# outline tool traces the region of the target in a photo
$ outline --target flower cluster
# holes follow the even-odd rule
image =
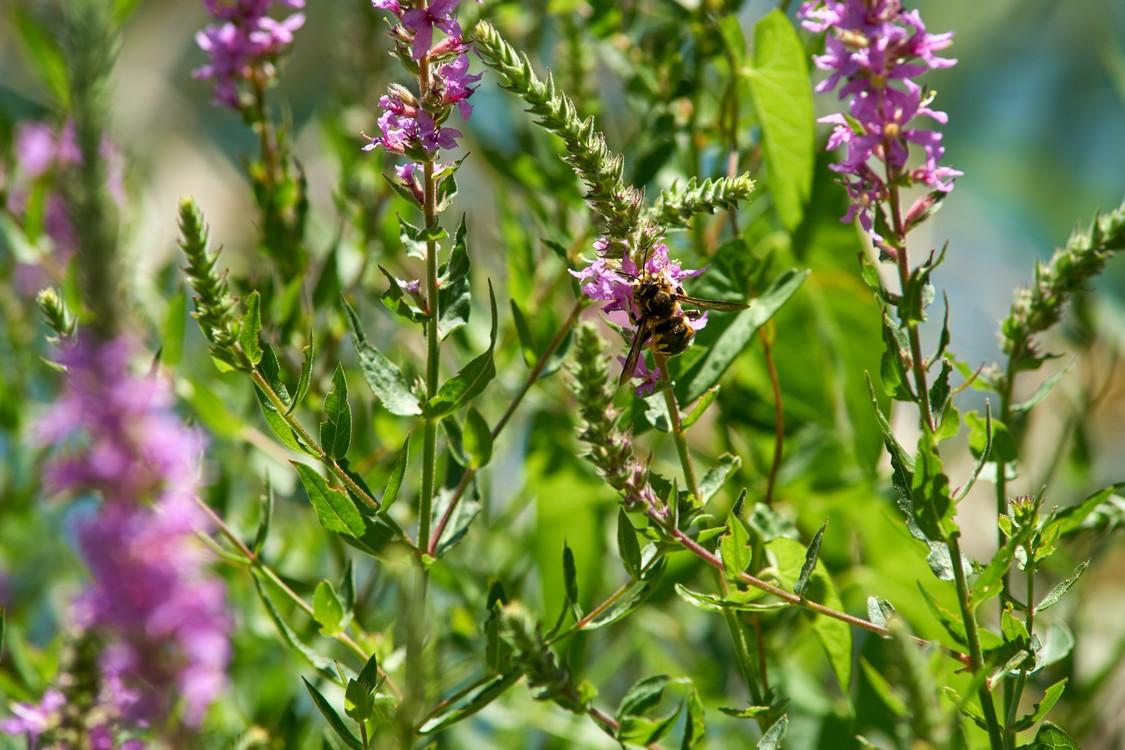
[[[598,257],[583,270],[569,272],[580,281],[583,294],[593,300],[607,303],[602,308],[612,322],[626,330],[629,337],[633,336],[641,315],[634,301],[635,280],[640,276],[651,277],[668,282],[674,288],[679,288],[684,280],[700,275],[704,269],[683,269],[679,262],[669,259],[667,246],[663,243],[655,244],[641,271],[627,253],[619,260],[609,257],[610,242],[604,237],[593,243]],[[641,380],[636,389],[637,395],[650,395],[662,376],[658,368],[649,368],[641,356],[631,377]],[[685,321],[696,332],[706,325],[707,319],[705,314],[696,319]]]
[[[239,111],[242,107],[239,95],[239,84],[257,75],[262,77],[259,86],[275,76],[273,61],[292,43],[294,32],[303,26],[306,17],[301,13],[292,13],[281,21],[268,15],[275,3],[293,10],[303,9],[306,0],[202,0],[216,22],[197,33],[196,38],[197,45],[210,56],[210,62],[194,71],[194,76],[198,79],[215,81],[214,102]]]
[[[201,436],[184,426],[171,409],[172,399],[169,383],[155,375],[137,376],[128,369],[135,347],[125,338],[104,342],[82,336],[65,344],[59,361],[67,370],[66,389],[41,422],[36,437],[44,444],[61,444],[65,448],[44,470],[50,490],[101,494],[103,501],[96,515],[79,523],[77,541],[93,577],[90,587],[75,603],[75,622],[82,630],[97,633],[104,645],[98,664],[104,714],[130,726],[144,726],[166,715],[181,700],[186,723],[195,725],[224,686],[229,649],[224,587],[205,573],[203,551],[194,535],[208,526],[206,515],[195,503],[200,478]],[[40,713],[29,710],[23,732],[42,722]]]
[[[392,153],[406,155],[419,162],[432,161],[440,149],[450,150],[457,147],[461,132],[444,124],[455,106],[465,121],[471,116],[472,108],[469,100],[481,76],[469,73],[468,44],[454,15],[460,0],[438,0],[408,8],[398,0],[371,0],[375,8],[391,12],[400,21],[390,32],[400,47],[400,55],[415,62],[426,62],[426,72],[420,97],[400,85],[391,85],[378,102],[382,112],[378,120],[380,136],[366,136],[369,141],[364,150],[380,148]],[[419,165],[411,162],[396,169],[401,186],[417,197],[418,191],[414,177]],[[434,29],[443,33],[446,37],[434,45]],[[441,171],[441,164],[434,171]]]
[[[913,80],[927,70],[955,66],[956,60],[936,56],[952,44],[952,33],[928,34],[918,12],[903,10],[901,0],[819,0],[804,3],[799,11],[805,28],[817,33],[827,32],[825,54],[814,58],[816,66],[831,73],[817,88],[820,93],[839,89],[840,99],[849,99],[848,112],[826,116],[819,121],[835,125],[827,146],[830,150],[846,145],[846,156],[830,168],[841,174],[852,204],[843,220],[850,221],[857,216],[866,232],[874,232],[874,207],[887,198],[888,183],[904,178],[908,184],[920,184],[945,194],[952,189],[952,179],[963,173],[938,164],[944,152],[941,132],[912,124],[916,117],[926,117],[940,124],[947,123],[947,114],[930,108],[932,97]],[[914,169],[907,169],[910,143],[923,148],[924,162]]]

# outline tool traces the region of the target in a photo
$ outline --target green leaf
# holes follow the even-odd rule
[[[538,348],[524,315],[515,300],[511,298],[510,306],[517,333],[521,346],[521,351],[525,363],[529,368],[534,365],[538,357]]]
[[[641,552],[636,532],[623,508],[619,508],[617,523],[617,537],[618,551],[627,572],[634,578],[638,578],[641,570]]]
[[[612,606],[584,625],[583,631],[595,630],[617,622],[626,617],[640,607],[656,590],[661,576],[667,567],[666,560],[662,558],[659,562],[647,568],[643,574],[640,581],[635,582],[627,588],[625,592]]]
[[[563,568],[564,588],[567,601],[576,612],[579,608],[578,591],[577,570],[573,553],[568,544],[564,543],[562,560]]]
[[[1029,728],[1036,723],[1044,719],[1049,712],[1063,695],[1069,678],[1063,678],[1046,689],[1040,702],[1036,703],[1031,713],[1020,718],[1015,725],[1015,731],[1022,731]]]
[[[789,724],[789,720],[787,715],[783,715],[765,732],[759,741],[756,746],[757,750],[782,750],[783,746],[783,741],[787,733]]]
[[[786,15],[781,10],[774,10],[759,20],[754,29],[753,46],[753,66],[749,73],[749,82],[762,130],[762,140],[766,169],[766,181],[781,224],[791,232],[799,225],[812,189],[815,156],[813,99],[805,47]]]
[[[408,435],[396,457],[395,462],[384,486],[383,496],[381,500],[381,509],[384,513],[396,500],[402,485],[409,459],[410,436]]]
[[[1079,746],[1064,730],[1050,722],[1044,722],[1040,727],[1032,743],[1023,747],[1033,750],[1080,750]]]
[[[899,717],[909,717],[909,709],[903,700],[897,694],[891,685],[883,675],[865,659],[861,659],[860,664],[863,672],[869,684],[886,707],[895,715]]]
[[[682,421],[682,429],[686,430],[697,422],[715,400],[720,390],[720,385],[715,385],[707,390],[696,403],[692,410]]]
[[[301,677],[314,703],[333,731],[351,750],[364,750],[362,743],[351,732],[332,706],[307,679]]]
[[[1018,449],[1007,427],[1003,422],[991,417],[983,418],[976,412],[968,412],[965,416],[965,421],[970,429],[969,442],[970,450],[974,456],[990,462],[1011,462],[1017,459]],[[989,423],[991,427],[991,441],[989,441],[988,431]],[[982,458],[987,454],[987,459]]]
[[[1037,614],[1059,602],[1066,593],[1086,570],[1090,564],[1090,560],[1086,560],[1078,565],[1072,574],[1067,578],[1052,588],[1034,608],[1034,612]]]
[[[321,634],[328,636],[333,636],[341,632],[345,626],[349,615],[330,581],[322,580],[316,586],[313,597],[313,617],[321,627]]]
[[[739,709],[731,707],[720,707],[719,711],[734,718],[743,719],[755,718],[760,715],[767,713],[771,710],[769,706],[763,705],[755,705]]]
[[[521,672],[515,671],[504,675],[498,675],[452,701],[441,711],[432,716],[418,728],[422,735],[435,733],[480,711],[503,693],[524,676]]]
[[[914,480],[914,462],[894,435],[888,420],[880,405],[869,373],[866,373],[866,379],[869,395],[876,419],[883,437],[885,446],[889,455],[892,469],[891,479],[895,494],[896,504],[907,520],[907,526],[913,536],[925,540],[925,536],[918,528],[913,519],[912,487]]]
[[[736,514],[732,513],[727,518],[726,530],[720,540],[720,554],[723,562],[725,575],[729,579],[735,579],[749,566],[752,556],[752,550],[749,544],[749,535],[745,527]]]
[[[359,359],[364,378],[375,395],[391,413],[400,416],[411,416],[421,414],[422,408],[417,397],[410,389],[400,369],[367,341],[363,333],[355,310],[344,299],[343,303],[351,326],[353,340]]]
[[[689,694],[687,701],[687,717],[685,722],[684,731],[680,746],[681,750],[690,750],[701,745],[706,731],[704,706],[697,690],[693,687]]]
[[[264,589],[258,573],[254,573],[252,577],[257,594],[265,606],[269,616],[285,642],[298,653],[313,667],[330,679],[336,680],[338,677],[330,661],[306,645],[285,621],[280,614]]]
[[[794,593],[799,596],[803,597],[808,586],[809,580],[817,563],[821,544],[824,535],[828,524],[826,519],[814,536],[807,549],[804,563],[794,587]]]
[[[1120,482],[1105,488],[1089,496],[1080,503],[1063,509],[1057,512],[1052,520],[1046,523],[1041,533],[1044,538],[1065,536],[1079,529],[1090,515],[1094,513],[1105,503],[1112,503],[1117,495],[1125,490],[1125,482]]]
[[[493,356],[497,335],[497,317],[496,302],[490,281],[489,292],[492,321],[489,347],[485,352],[465,365],[454,377],[442,384],[437,393],[426,404],[422,413],[428,419],[440,419],[454,412],[479,395],[496,374]]]
[[[979,445],[980,450],[977,463],[976,463],[968,481],[958,490],[954,498],[954,503],[959,504],[968,494],[978,479],[984,467],[988,462],[992,454],[993,438],[994,432],[990,404],[986,401],[984,422],[981,427],[983,440]]]
[[[764,597],[764,593],[757,589],[750,589],[746,591],[731,590],[728,598],[696,591],[677,583],[674,587],[678,596],[688,604],[704,611],[721,613],[725,611],[766,612],[780,610],[792,606],[785,602],[778,600],[766,602],[758,602],[754,600]]]
[[[444,530],[435,551],[439,557],[456,544],[463,538],[472,522],[481,511],[481,504],[477,494],[475,482],[470,482]],[[434,506],[435,516],[439,518],[443,516],[453,498],[453,490],[447,488],[440,491]]]
[[[356,678],[349,680],[345,692],[345,715],[357,722],[362,722],[371,717],[374,707],[373,693],[378,689],[380,683],[378,662],[376,655],[372,654]]]
[[[273,492],[271,483],[267,477],[263,490],[259,497],[259,517],[257,531],[250,549],[256,554],[260,554],[269,534],[273,509]]]
[[[1052,375],[1042,382],[1032,396],[1025,401],[1015,404],[1011,408],[1012,412],[1019,414],[1028,412],[1042,401],[1066,375],[1078,360],[1075,356],[1064,368]]]
[[[32,71],[36,73],[59,105],[65,106],[68,101],[68,66],[64,52],[50,31],[36,20],[28,10],[17,5],[11,17],[17,31],[21,48]]]
[[[334,374],[332,388],[326,396],[320,426],[320,439],[323,450],[334,459],[340,459],[346,457],[351,441],[352,417],[346,378],[342,365],[338,364]]]
[[[262,359],[263,354],[260,341],[261,326],[260,307],[261,298],[259,292],[255,290],[247,298],[245,302],[245,311],[241,320],[239,336],[242,351],[251,363],[256,366]]]
[[[628,716],[639,716],[657,705],[660,701],[666,688],[671,680],[667,675],[658,675],[642,679],[632,685],[623,697],[616,712],[616,716],[619,721]]]
[[[294,392],[292,402],[289,408],[290,414],[296,407],[306,396],[310,385],[315,355],[315,347],[313,334],[310,330],[308,337],[308,343],[303,349],[303,361],[298,383]]]
[[[738,313],[699,362],[680,378],[677,387],[677,395],[681,403],[690,403],[699,398],[717,382],[726,370],[753,340],[759,328],[771,319],[776,312],[793,296],[807,277],[810,272],[792,269],[781,274],[761,296],[752,301],[750,308]]]
[[[463,448],[472,469],[479,469],[487,465],[491,460],[493,448],[493,441],[491,430],[477,409],[470,407],[467,413],[463,433]]]
[[[419,305],[421,301],[414,295],[406,295],[400,281],[387,269],[380,264],[379,269],[386,279],[388,283],[387,289],[379,295],[380,299],[385,307],[392,312],[409,321],[419,323],[427,321],[430,317]]]
[[[914,474],[911,488],[912,514],[914,522],[926,537],[932,540],[945,539],[956,530],[953,520],[956,507],[953,502],[950,492],[949,479],[944,470],[939,452],[932,436],[925,433],[920,437],[914,464]]]
[[[706,504],[721,488],[726,481],[741,465],[741,457],[726,453],[720,456],[718,466],[707,471],[700,483],[699,489],[703,497],[698,499],[701,504]]]
[[[455,330],[467,324],[470,314],[470,285],[469,281],[470,261],[467,249],[465,217],[462,216],[454,241],[448,264],[442,268],[439,274],[438,308],[439,312],[437,327],[440,338],[444,339]]]
[[[363,517],[349,496],[328,486],[323,477],[309,466],[298,462],[292,462],[309,497],[320,524],[326,529],[356,539],[362,539],[367,529]]]

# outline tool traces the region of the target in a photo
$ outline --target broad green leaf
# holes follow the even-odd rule
[[[812,85],[809,74],[806,49],[792,24],[781,10],[773,10],[756,23],[753,38],[753,66],[749,72],[749,82],[762,131],[762,143],[766,168],[766,181],[779,218],[786,229],[792,232],[799,225],[812,190],[815,142]]]
[[[326,396],[320,426],[320,439],[323,450],[334,459],[345,458],[351,443],[352,417],[346,378],[342,365],[338,365],[334,374],[332,388]]]
[[[362,743],[352,733],[333,707],[315,687],[307,679],[301,677],[314,703],[333,731],[351,750],[364,750]]]
[[[359,359],[363,376],[375,395],[391,413],[400,416],[411,416],[421,414],[422,408],[417,397],[410,389],[400,369],[376,348],[368,342],[362,330],[355,310],[344,300],[344,305],[351,327],[353,340]]]
[[[470,465],[474,469],[479,469],[487,465],[491,460],[493,448],[493,441],[491,430],[477,409],[470,407],[467,413],[463,433],[463,448]]]
[[[826,519],[814,536],[807,549],[804,563],[794,587],[794,593],[803,597],[814,569],[817,563],[822,540],[827,528],[828,522]]]
[[[627,572],[634,578],[639,577],[641,569],[641,552],[636,532],[623,508],[619,508],[617,523],[617,537],[618,551]]]
[[[348,681],[345,692],[345,714],[354,721],[361,722],[371,717],[374,707],[373,695],[380,683],[377,657],[373,654],[368,660],[356,678]]]
[[[783,715],[765,732],[759,741],[756,746],[757,750],[782,750],[783,746],[783,742],[788,730],[789,720],[787,715]]]
[[[367,529],[363,517],[350,497],[328,486],[323,477],[311,467],[301,463],[293,462],[320,523],[325,529],[357,539],[362,539]]]
[[[444,339],[455,330],[467,324],[470,313],[470,285],[469,281],[470,261],[467,249],[465,219],[463,215],[454,240],[448,264],[441,269],[439,276],[438,304],[439,314],[437,326],[440,338]]]
[[[245,309],[240,326],[239,338],[242,351],[251,363],[256,366],[262,359],[263,353],[260,342],[261,324],[260,304],[261,300],[259,292],[255,290],[245,300]]]
[[[750,308],[739,313],[698,363],[679,379],[677,386],[677,395],[681,403],[692,403],[711,388],[740,354],[749,346],[757,332],[796,292],[807,277],[809,272],[792,269],[781,274],[762,295],[751,302]]]
[[[981,572],[978,577],[971,585],[971,605],[974,609],[984,602],[1000,594],[1003,587],[1003,582],[1012,565],[1016,549],[1023,546],[1035,531],[1033,524],[1027,524],[1019,529],[1016,534],[1010,537],[1001,549],[997,551],[989,563]]]
[[[677,583],[674,588],[678,596],[690,605],[705,611],[721,613],[728,610],[754,612],[764,612],[784,609],[791,606],[785,602],[777,600],[763,603],[759,603],[753,600],[763,597],[764,593],[757,589],[751,589],[746,592],[730,591],[730,598],[725,598],[716,595],[695,591]]]
[[[478,496],[475,481],[470,481],[443,532],[435,551],[439,557],[463,538],[469,527],[481,510],[481,503]],[[439,493],[434,506],[434,513],[437,518],[441,518],[452,499],[454,492],[450,489],[443,489]]]
[[[331,582],[322,579],[315,588],[313,598],[313,617],[321,627],[321,634],[328,636],[333,636],[341,632],[345,626],[348,615]]]
[[[440,419],[456,411],[478,396],[495,376],[496,372],[493,357],[494,348],[496,343],[498,321],[495,297],[490,282],[489,287],[490,306],[492,319],[489,347],[485,352],[465,365],[454,377],[442,384],[437,393],[426,404],[422,413],[427,419]]]
[[[953,519],[956,507],[951,499],[949,478],[946,473],[936,444],[932,436],[924,433],[919,439],[917,452],[914,463],[914,474],[911,488],[912,514],[914,522],[926,537],[931,540],[944,539],[956,531]]]
[[[1086,570],[1090,564],[1090,560],[1086,560],[1078,565],[1071,575],[1052,588],[1034,608],[1034,612],[1037,614],[1059,602],[1066,593]]]

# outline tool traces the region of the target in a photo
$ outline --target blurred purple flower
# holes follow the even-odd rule
[[[272,63],[293,41],[295,32],[305,23],[304,13],[292,13],[280,21],[268,15],[274,4],[296,10],[304,8],[304,0],[203,0],[205,6],[218,23],[211,24],[196,34],[197,45],[211,57],[209,63],[196,69],[193,74],[197,79],[214,81],[215,87],[213,97],[215,102],[239,111],[239,84],[253,75],[255,69],[264,71],[268,77],[274,74]]]
[[[0,721],[0,732],[12,736],[23,736],[28,742],[30,747],[34,747],[39,736],[54,726],[58,719],[60,709],[67,703],[64,695],[58,690],[52,689],[45,692],[38,704],[31,704],[14,702],[9,706],[13,715]]]
[[[874,206],[887,198],[887,176],[870,164],[881,161],[894,180],[903,175],[912,184],[920,184],[940,192],[949,192],[961,172],[938,164],[944,153],[940,131],[910,125],[918,117],[928,118],[939,124],[947,123],[947,114],[929,108],[930,98],[913,79],[928,70],[954,66],[956,61],[935,54],[952,45],[952,33],[928,34],[918,12],[903,10],[901,0],[818,0],[802,4],[800,12],[805,29],[826,34],[826,54],[813,58],[816,66],[831,73],[816,89],[819,93],[839,89],[839,98],[849,100],[848,115],[833,114],[819,120],[835,127],[827,145],[830,151],[844,145],[847,155],[830,167],[841,175],[851,203],[845,222],[857,217],[865,230],[872,233]],[[906,169],[911,144],[922,148],[923,164],[911,170]]]
[[[125,338],[104,342],[81,337],[65,346],[58,361],[67,368],[66,388],[38,426],[38,441],[63,445],[63,454],[50,461],[45,471],[48,486],[57,491],[100,492],[104,501],[96,517],[82,523],[78,530],[79,545],[92,574],[92,586],[76,601],[76,617],[81,627],[99,632],[108,643],[101,657],[102,682],[114,688],[105,700],[114,704],[119,716],[138,724],[166,716],[176,702],[183,700],[185,720],[194,726],[225,685],[228,622],[222,584],[207,576],[195,533],[208,528],[207,517],[195,502],[199,482],[202,441],[199,433],[184,426],[172,410],[170,383],[156,375],[138,376],[129,371],[134,346]]]

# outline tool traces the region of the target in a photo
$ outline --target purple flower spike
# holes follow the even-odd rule
[[[952,33],[928,34],[918,11],[904,11],[900,0],[817,0],[803,3],[799,13],[807,30],[827,33],[825,54],[814,58],[816,66],[831,73],[816,89],[820,93],[839,89],[839,98],[848,100],[848,116],[836,113],[819,121],[835,126],[827,144],[830,151],[845,146],[845,156],[831,168],[840,174],[852,204],[843,220],[858,218],[862,227],[874,235],[874,207],[887,197],[887,174],[906,177],[910,182],[948,193],[961,172],[938,164],[944,153],[941,132],[913,124],[917,118],[927,118],[939,124],[947,123],[947,114],[929,108],[929,98],[913,79],[929,70],[952,67],[957,61],[936,55],[952,45]],[[924,164],[914,169],[907,169],[911,144],[921,149]]]
[[[461,27],[453,16],[460,0],[434,0],[425,7],[414,8],[405,12],[402,16],[403,25],[415,34],[412,49],[412,57],[416,60],[422,60],[430,50],[433,39],[433,31],[436,26],[449,37],[460,40],[462,35]]]
[[[600,308],[611,322],[627,331],[627,335],[631,338],[642,315],[634,300],[634,286],[636,277],[641,275],[635,262],[626,255],[620,261],[607,257],[609,241],[604,236],[593,243],[598,257],[581,271],[569,270],[581,283],[581,292],[592,300],[606,303]],[[670,259],[667,246],[662,242],[653,247],[644,265],[643,276],[655,277],[669,283],[673,288],[680,287],[683,281],[700,275],[706,269],[684,269],[678,261]],[[659,369],[649,368],[641,356],[631,376],[641,381],[635,389],[638,396],[650,395],[661,378]],[[706,314],[695,320],[685,319],[693,333],[703,328],[707,323]],[[624,364],[625,358],[619,359]]]

